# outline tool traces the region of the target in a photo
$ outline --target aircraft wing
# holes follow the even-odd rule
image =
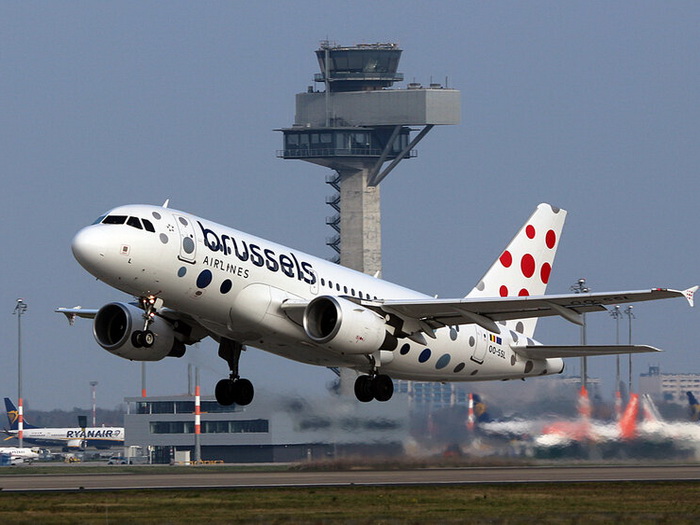
[[[61,307],[56,309],[55,312],[64,314],[68,320],[71,325],[74,323],[76,317],[92,319],[97,315],[98,309],[85,309],[79,306],[71,308],[67,308]]]
[[[659,288],[649,290],[614,292],[512,297],[490,298],[437,299],[386,300],[362,301],[362,305],[400,316],[405,321],[415,321],[428,336],[432,330],[443,326],[475,323],[488,330],[499,331],[494,322],[516,319],[553,316],[558,315],[576,324],[582,324],[582,313],[605,310],[605,306],[678,297],[685,297],[693,307],[693,295],[698,287],[696,286],[684,291]]]
[[[529,345],[522,348],[514,348],[515,352],[527,358],[534,359],[559,358],[598,356],[652,352],[661,352],[662,350],[646,345],[588,345],[584,346],[576,345]]]

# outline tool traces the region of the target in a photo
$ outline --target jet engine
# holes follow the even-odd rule
[[[342,354],[371,354],[381,349],[386,350],[393,350],[397,345],[396,338],[387,331],[388,327],[384,318],[373,311],[341,297],[329,296],[319,296],[311,301],[304,310],[303,324],[306,334],[312,341]]]
[[[131,304],[115,302],[102,306],[94,318],[93,331],[94,337],[101,347],[113,354],[126,359],[141,361],[155,361],[160,360],[167,356],[181,357],[185,351],[185,345],[176,339],[175,332],[170,324],[158,316],[154,317],[147,332],[143,332],[144,311]],[[147,333],[149,337],[145,339],[138,337]]]

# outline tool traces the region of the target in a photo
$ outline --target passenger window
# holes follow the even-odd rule
[[[143,229],[140,220],[136,217],[129,217],[127,221],[127,225],[139,229]]]
[[[109,215],[105,217],[105,219],[101,222],[104,224],[124,224],[126,221],[127,217],[122,215]]]
[[[153,225],[150,221],[146,219],[142,219],[143,224],[145,229],[150,232],[155,232],[155,229]]]

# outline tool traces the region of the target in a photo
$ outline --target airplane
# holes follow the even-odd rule
[[[691,415],[691,420],[696,422],[700,420],[700,404],[692,392],[688,391],[686,393],[689,403]]]
[[[544,427],[539,435],[533,440],[536,447],[564,447],[576,443],[595,443],[629,441],[637,436],[637,419],[639,408],[639,398],[637,394],[631,394],[628,404],[618,421],[610,423],[595,421],[591,418],[592,411],[587,389],[581,386],[578,398],[578,409],[579,419],[571,421],[562,420],[552,422]]]
[[[425,381],[507,380],[562,373],[566,357],[660,351],[647,345],[562,346],[541,344],[533,339],[538,317],[558,316],[579,325],[585,312],[606,311],[605,305],[685,296],[692,307],[695,287],[682,291],[663,288],[623,292],[544,295],[567,212],[549,204],[540,204],[482,278],[465,298],[435,298],[170,207],[167,200],[162,206],[127,205],[114,208],[74,235],[71,246],[74,257],[86,271],[106,284],[136,298],[135,302],[111,302],[98,309],[56,308],[73,324],[76,317],[93,319],[93,335],[100,347],[124,359],[146,361],[183,356],[188,346],[210,336],[218,343],[218,355],[227,362],[230,374],[215,385],[215,397],[221,405],[248,405],[254,398],[253,382],[239,375],[240,354],[249,345],[299,362],[327,367],[344,367],[358,371],[353,390],[359,402],[389,401],[394,389],[392,378]]]
[[[94,447],[98,449],[108,449],[114,446],[124,446],[124,427],[110,427],[62,428],[38,427],[27,423],[25,418],[23,425],[23,441],[32,444],[43,446],[61,446],[67,449],[83,449],[87,447]],[[4,398],[10,428],[4,431],[9,435],[6,439],[18,438],[18,410],[9,398]]]
[[[693,421],[677,421],[673,422],[664,420],[660,414],[653,400],[649,394],[644,394],[642,398],[643,416],[643,420],[639,426],[639,433],[642,438],[653,441],[666,440],[671,440],[682,444],[691,445],[700,450],[700,425]],[[694,397],[692,393],[688,392],[689,403],[692,411],[694,408]]]
[[[14,465],[21,462],[25,462],[29,463],[40,458],[37,449],[22,447],[24,448],[12,447],[0,447],[0,455],[10,455],[10,464]]]

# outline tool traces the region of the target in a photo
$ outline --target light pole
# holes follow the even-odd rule
[[[622,407],[620,388],[620,355],[616,354],[616,369],[615,392],[615,408],[618,421],[621,414],[621,405]],[[620,312],[620,306],[616,304],[610,314],[616,321],[616,345],[620,345],[620,320],[622,317],[622,312]]]
[[[591,292],[589,288],[585,286],[586,280],[585,278],[581,278],[573,285],[569,289],[575,293],[586,293]],[[581,359],[581,387],[587,389],[587,359],[584,355]],[[586,314],[582,312],[581,339],[581,345],[586,347]]]
[[[26,312],[28,307],[22,298],[18,298],[16,304],[13,315],[17,315],[18,323],[18,431],[19,447],[23,448],[23,411],[22,388],[22,368],[21,351],[22,347],[21,330],[21,317]]]
[[[629,323],[628,343],[631,347],[632,343],[632,319],[635,318],[633,311],[633,306],[629,305],[624,312],[628,317]],[[631,394],[632,390],[632,355],[630,352],[628,355],[628,393]]]
[[[96,386],[98,385],[98,381],[90,381],[91,390],[92,404],[92,426],[96,428]]]

